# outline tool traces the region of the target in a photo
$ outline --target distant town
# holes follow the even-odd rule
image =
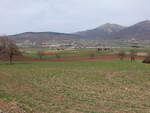
[[[120,41],[116,40],[112,41],[100,40],[52,40],[44,41],[40,42],[40,43],[35,41],[25,40],[21,42],[16,42],[16,45],[21,48],[43,48],[60,49],[70,49],[87,48],[106,48],[104,47],[111,48],[127,47],[131,47],[140,48],[149,47],[150,43],[150,42],[148,39],[147,41],[135,40],[134,38],[130,40],[123,40],[125,41],[121,40]]]

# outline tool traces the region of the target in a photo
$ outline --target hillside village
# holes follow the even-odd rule
[[[39,43],[38,44],[35,40],[34,42],[29,40],[26,40],[22,42],[16,42],[16,45],[21,48],[43,48],[60,49],[70,49],[87,48],[99,48],[110,47],[114,48],[123,47],[133,47],[138,48],[149,47],[150,43],[150,41],[148,40],[145,41],[132,39],[130,40],[119,40],[121,41],[115,40],[111,41],[101,40],[60,40],[62,41],[58,40],[53,40],[43,41]]]

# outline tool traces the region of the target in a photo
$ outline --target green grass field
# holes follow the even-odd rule
[[[68,57],[83,56],[90,56],[92,54],[96,55],[94,56],[98,55],[113,52],[111,51],[104,51],[98,52],[97,49],[83,49],[69,50],[59,50],[61,51],[54,50],[50,50],[46,49],[42,51],[58,52],[60,53],[60,55],[59,53],[60,57],[65,58],[63,57]],[[28,57],[35,58],[39,58],[39,55],[38,57],[37,53],[39,49],[29,49],[27,52],[27,49],[25,53],[23,53],[23,56]],[[43,55],[43,58],[56,58],[56,55]]]
[[[28,113],[77,113],[150,113],[150,65],[142,64],[140,60],[133,63],[126,61],[96,61],[94,62],[33,62],[35,63],[17,62],[11,66],[6,62],[0,62],[0,99],[4,99],[10,101],[17,102],[17,105]]]
[[[41,50],[45,52],[47,51],[52,52],[59,52],[59,57],[64,58],[64,57],[68,57],[83,56],[91,56],[89,55],[94,54],[95,56],[109,53],[118,52],[118,51],[129,52],[133,51],[138,52],[142,52],[142,53],[144,52],[149,53],[150,48],[115,48],[111,50],[103,51],[99,51],[98,53],[97,49],[89,49],[83,48],[83,49],[67,50],[53,50],[48,48],[45,48]],[[35,58],[39,58],[39,56],[37,54],[40,49],[38,48],[30,48],[26,49],[22,49],[21,51],[26,51],[24,52],[23,52],[23,56],[28,57]],[[54,54],[52,55],[43,55],[42,58],[56,58],[58,57]]]

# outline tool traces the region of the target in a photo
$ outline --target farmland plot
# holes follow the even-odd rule
[[[132,63],[128,61],[122,61],[115,60],[111,61],[99,61],[87,62],[89,61],[81,62],[36,62],[32,63],[22,62],[17,62],[13,65],[9,65],[5,62],[0,62],[0,102],[7,104],[6,106],[14,105],[21,111],[28,113],[127,113],[148,113],[150,110],[150,65],[143,64],[139,61]],[[10,107],[3,108],[0,105],[0,109],[2,110],[9,111]]]

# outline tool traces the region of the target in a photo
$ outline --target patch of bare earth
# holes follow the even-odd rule
[[[0,113],[26,113],[26,112],[22,110],[22,109],[18,107],[16,102],[8,102],[4,100],[0,99]]]
[[[91,56],[78,56],[64,57],[57,59],[59,58],[44,58],[40,60],[39,58],[35,58],[20,56],[15,57],[14,60],[17,61],[25,61],[29,62],[40,61],[47,61],[45,62],[50,61],[58,62],[62,62],[66,61],[64,62],[80,61],[97,61],[112,60],[119,60],[119,58],[116,54],[112,53],[113,54],[109,54],[99,55],[92,58],[89,57]],[[144,60],[144,57],[142,56],[137,56],[136,59],[139,60]],[[127,60],[128,60],[131,58],[129,57],[124,58]],[[0,59],[1,60],[7,61],[6,60],[8,59]]]

